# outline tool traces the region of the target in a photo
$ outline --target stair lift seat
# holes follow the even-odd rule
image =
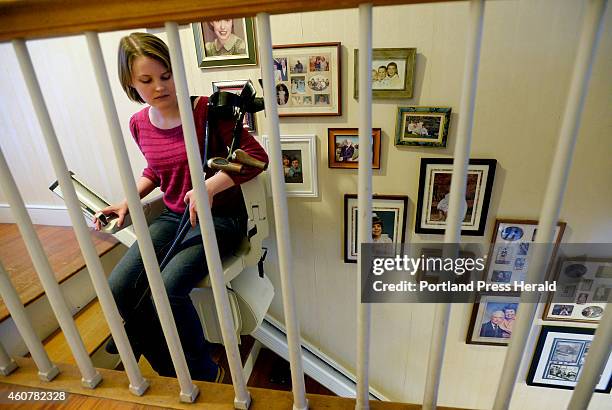
[[[262,243],[269,234],[269,225],[267,216],[265,180],[265,172],[240,185],[247,210],[247,234],[234,254],[222,261],[225,282],[237,335],[251,334],[262,322],[274,296],[274,288],[267,276],[259,274],[258,265],[264,254]],[[223,343],[209,275],[191,292],[190,296],[202,323],[205,336],[208,341],[214,343]],[[93,215],[109,204],[72,173],[72,178],[83,212],[88,219],[93,219]],[[117,220],[113,218],[101,231],[111,234],[129,248],[137,239],[128,214],[121,229],[116,226]],[[164,210],[163,197],[159,196],[143,203],[143,209],[148,224]],[[61,197],[61,191],[56,182],[49,188]]]

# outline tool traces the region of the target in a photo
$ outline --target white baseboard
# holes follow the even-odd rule
[[[61,226],[72,226],[66,206],[42,205],[25,205],[34,224]],[[0,223],[15,223],[15,220],[8,204],[6,203],[0,203]]]
[[[356,386],[355,377],[341,366],[315,349],[302,342],[302,356],[304,372],[319,383],[341,397],[350,397],[354,398],[356,395]],[[288,353],[287,336],[282,326],[275,320],[267,315],[261,326],[257,329],[251,335],[280,356],[288,360]],[[369,396],[371,400],[389,401],[389,399],[374,389],[370,388]]]

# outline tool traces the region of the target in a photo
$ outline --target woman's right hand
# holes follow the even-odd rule
[[[122,203],[116,204],[111,205],[99,211],[96,215],[101,214],[107,216],[115,214],[118,218],[117,227],[121,228],[123,224],[125,217],[129,212],[127,201],[123,201]],[[94,229],[99,232],[102,228],[102,223],[95,215],[94,220]]]

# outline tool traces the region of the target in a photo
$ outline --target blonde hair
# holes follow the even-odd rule
[[[148,57],[158,61],[171,71],[171,65],[169,51],[167,46],[162,40],[155,36],[147,33],[136,32],[124,37],[120,41],[118,51],[118,74],[121,85],[130,100],[140,103],[146,102],[141,97],[137,91],[132,85],[132,66],[136,57]]]

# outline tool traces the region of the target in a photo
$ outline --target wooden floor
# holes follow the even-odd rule
[[[0,259],[19,295],[25,306],[44,294],[43,290],[20,233],[16,224],[0,224]],[[57,279],[60,284],[83,268],[85,264],[72,228],[55,226],[35,225],[35,229]],[[102,256],[120,243],[110,235],[92,231],[91,236],[98,254]],[[4,303],[0,300],[0,321],[4,320],[9,315]]]

